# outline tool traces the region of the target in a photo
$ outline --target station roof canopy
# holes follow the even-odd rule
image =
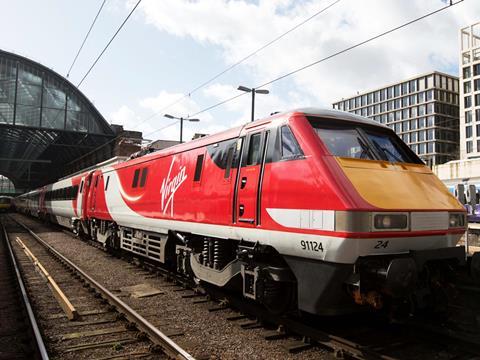
[[[17,188],[28,189],[48,183],[63,175],[67,164],[115,138],[115,133],[93,104],[68,80],[45,66],[21,56],[0,50],[0,174],[9,177]]]

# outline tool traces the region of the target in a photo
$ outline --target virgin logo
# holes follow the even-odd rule
[[[172,178],[170,177],[175,160],[173,157],[172,160],[169,171],[167,177],[163,179],[161,189],[161,206],[164,215],[170,206],[170,215],[173,216],[174,208],[174,195],[181,185],[187,178],[185,166],[180,167],[178,173]]]

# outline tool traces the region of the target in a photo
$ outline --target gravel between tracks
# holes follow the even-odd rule
[[[290,354],[281,346],[289,343],[292,339],[268,341],[263,338],[264,328],[245,330],[240,327],[240,321],[232,322],[225,319],[231,311],[208,312],[208,308],[212,307],[212,303],[193,304],[193,299],[182,299],[183,292],[173,291],[173,287],[161,277],[149,278],[146,273],[134,268],[124,260],[113,257],[55,228],[40,223],[36,220],[15,213],[16,218],[30,227],[44,240],[88,273],[111,291],[118,295],[121,287],[147,283],[162,291],[163,294],[139,299],[125,296],[121,299],[156,326],[167,334],[180,331],[184,335],[172,337],[176,342],[195,357],[220,359],[313,359],[332,358],[326,350],[315,348],[296,354]]]
[[[86,359],[122,356],[132,358],[141,353],[143,357],[154,359],[165,359],[166,355],[149,353],[148,347],[149,343],[145,341],[139,341],[135,339],[136,331],[129,331],[113,332],[101,335],[87,336],[84,332],[93,330],[125,328],[127,322],[115,319],[115,314],[107,313],[100,315],[83,315],[79,321],[69,321],[61,309],[52,292],[48,290],[46,280],[41,276],[36,268],[17,243],[13,240],[12,245],[22,269],[23,275],[26,280],[29,295],[47,346],[51,359]],[[57,282],[71,302],[81,314],[88,310],[97,310],[106,308],[99,299],[95,299],[92,294],[79,283],[72,279],[65,271],[60,264],[47,254],[43,247],[34,240],[26,232],[16,232],[11,231],[10,235],[14,239],[18,236],[26,244]],[[114,345],[85,349],[81,351],[69,351],[67,347],[93,343],[97,344],[102,341],[108,341],[113,343]],[[105,323],[85,325],[85,322],[91,322],[95,320],[107,320]],[[62,339],[66,334],[75,334],[73,339]]]

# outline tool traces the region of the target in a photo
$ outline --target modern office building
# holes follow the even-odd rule
[[[464,28],[460,29],[459,60],[460,88],[460,160],[433,167],[434,171],[441,180],[452,188],[458,184],[473,184],[480,185],[480,21]]]
[[[444,163],[458,158],[459,146],[459,81],[457,77],[435,71],[377,89],[353,96],[334,103],[333,108],[368,117],[391,128],[430,166]]]
[[[460,81],[461,85],[460,92],[461,96],[460,109],[460,158],[465,159],[480,158],[480,22],[461,29],[460,36],[461,36],[460,43],[461,50],[460,55]]]

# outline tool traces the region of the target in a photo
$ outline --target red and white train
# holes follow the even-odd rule
[[[231,288],[277,312],[293,308],[316,314],[337,314],[351,311],[368,304],[376,308],[408,303],[422,308],[448,267],[464,262],[465,248],[455,246],[466,230],[464,209],[428,167],[387,127],[362,117],[332,110],[301,109],[276,115],[233,129],[110,166],[101,167],[60,181],[20,196],[15,201],[16,209],[61,224],[104,244],[108,248],[123,249],[148,258],[199,282]]]

